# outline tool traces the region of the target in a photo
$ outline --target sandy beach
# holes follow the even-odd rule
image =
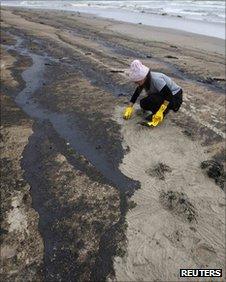
[[[3,7],[1,11],[1,121],[2,201],[1,253],[2,263],[1,277],[3,281],[129,281],[133,282],[142,281],[210,281],[209,278],[180,278],[180,269],[223,269],[223,277],[211,279],[211,281],[224,281],[225,277],[225,136],[225,41],[221,39],[169,29],[148,26],[101,18],[87,14],[58,11],[11,8]],[[184,90],[184,101],[179,113],[169,113],[161,125],[152,129],[140,126],[142,115],[138,104],[132,120],[124,121],[121,115],[136,86],[129,81],[126,71],[133,59],[139,59],[154,71],[162,72],[173,78]]]

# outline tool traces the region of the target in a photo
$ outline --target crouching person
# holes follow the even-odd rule
[[[162,122],[165,115],[171,110],[177,112],[182,104],[183,100],[182,94],[183,92],[180,86],[179,86],[169,77],[162,73],[149,71],[151,70],[144,65],[138,60],[134,60],[131,64],[129,74],[130,79],[138,85],[135,91],[130,100],[129,104],[125,110],[123,115],[124,119],[130,119],[132,115],[134,110],[133,106],[143,89],[146,91],[146,97],[140,100],[140,106],[146,113],[146,121],[140,124],[151,127],[152,126],[156,126]]]

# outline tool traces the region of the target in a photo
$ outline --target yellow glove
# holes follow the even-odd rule
[[[124,111],[123,116],[123,118],[127,120],[128,119],[130,119],[132,115],[134,110],[132,106],[128,106]]]
[[[162,122],[163,118],[163,112],[158,112],[154,115],[153,115],[151,123],[150,121],[149,124],[150,126],[154,126],[154,127],[158,125],[158,124]]]
[[[164,116],[163,114],[165,110],[166,110],[169,103],[168,101],[164,101],[164,102],[156,113],[156,114],[153,115],[152,120],[151,122],[148,122],[149,127],[150,126],[154,126],[154,127],[156,126],[163,121]]]

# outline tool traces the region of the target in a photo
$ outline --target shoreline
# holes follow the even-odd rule
[[[34,233],[29,233],[31,226],[27,226],[19,233],[14,233],[9,227],[8,217],[4,216],[4,233],[2,240],[4,249],[3,272],[6,281],[28,278],[35,281],[51,280],[106,281],[182,281],[178,276],[180,268],[224,268],[225,256],[225,197],[223,183],[226,164],[224,159],[225,123],[224,95],[220,95],[225,87],[224,56],[216,51],[216,46],[210,38],[190,36],[188,45],[184,40],[185,35],[176,32],[175,37],[157,41],[151,27],[122,23],[83,14],[29,9],[2,9],[2,92],[7,99],[3,101],[4,120],[11,121],[3,124],[3,134],[5,157],[13,157],[15,148],[20,148],[17,167],[9,166],[3,182],[9,184],[19,167],[23,172],[22,180],[32,200],[33,224]],[[142,114],[137,108],[131,120],[123,120],[122,113],[135,86],[130,83],[124,71],[128,68],[131,61],[137,58],[153,70],[167,74],[184,89],[184,101],[179,112],[175,113],[170,112],[160,126],[150,130],[137,124],[142,120]],[[14,204],[19,195],[16,189],[9,192],[6,185],[4,197],[4,214],[13,214],[22,209],[24,217],[29,216],[26,208],[30,208],[30,201],[17,206],[14,213]],[[15,131],[20,133],[16,117],[24,112],[33,125],[25,144],[21,135],[11,144]],[[23,231],[27,234],[26,240],[31,243],[23,253]],[[32,266],[32,253],[38,253],[36,260],[38,268]],[[14,240],[21,242],[21,246],[15,245]],[[7,100],[16,100],[12,106]],[[14,259],[22,253],[20,261]],[[164,30],[165,37],[168,31]]]
[[[9,10],[13,10],[36,11],[45,12],[64,13],[67,15],[83,16],[87,21],[91,20],[98,22],[103,26],[104,30],[111,30],[120,34],[130,36],[139,39],[154,41],[158,42],[167,42],[171,44],[181,45],[183,47],[202,49],[206,51],[215,52],[225,56],[225,41],[224,39],[198,34],[193,33],[171,28],[151,26],[125,22],[123,21],[107,18],[95,16],[95,15],[83,12],[83,13],[72,11],[63,11],[46,9],[22,8],[17,8],[9,7],[8,11]]]
[[[197,35],[202,35],[210,37],[219,38],[225,40],[225,25],[222,23],[215,23],[207,22],[196,20],[187,19],[179,17],[175,17],[166,15],[152,15],[154,14],[149,15],[144,13],[140,13],[129,11],[123,11],[111,9],[104,9],[104,10],[92,8],[93,9],[82,8],[78,8],[77,12],[85,13],[94,15],[98,17],[102,17],[106,19],[113,19],[120,22],[122,18],[125,23],[129,23],[146,25],[146,26],[163,28],[181,31],[182,32],[186,32]]]
[[[81,7],[71,8],[71,10],[65,9],[56,8],[52,8],[52,12],[53,11],[58,11],[76,13],[76,12],[88,14],[103,18],[107,20],[112,19],[120,22],[122,18],[125,23],[142,24],[147,26],[163,28],[174,29],[182,32],[186,32],[197,35],[202,35],[221,39],[225,40],[225,23],[203,21],[199,20],[186,18],[178,16],[174,16],[165,14],[161,15],[144,13],[139,12],[113,8],[98,8],[89,6],[91,7]],[[43,8],[39,7],[6,6],[2,6],[4,7],[20,8],[40,10],[51,10],[46,7]]]

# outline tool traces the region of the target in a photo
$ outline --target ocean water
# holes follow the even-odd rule
[[[12,6],[45,9],[53,9],[69,11],[76,11],[95,14],[98,16],[135,23],[139,23],[167,28],[172,28],[205,35],[221,38],[225,39],[225,0],[214,0],[210,1],[198,0],[138,0],[134,1],[128,0],[113,0],[115,1],[107,0],[102,1],[96,0],[64,0],[58,1],[52,0],[32,1],[34,0],[21,1],[7,0],[5,1],[1,1],[1,6]]]

